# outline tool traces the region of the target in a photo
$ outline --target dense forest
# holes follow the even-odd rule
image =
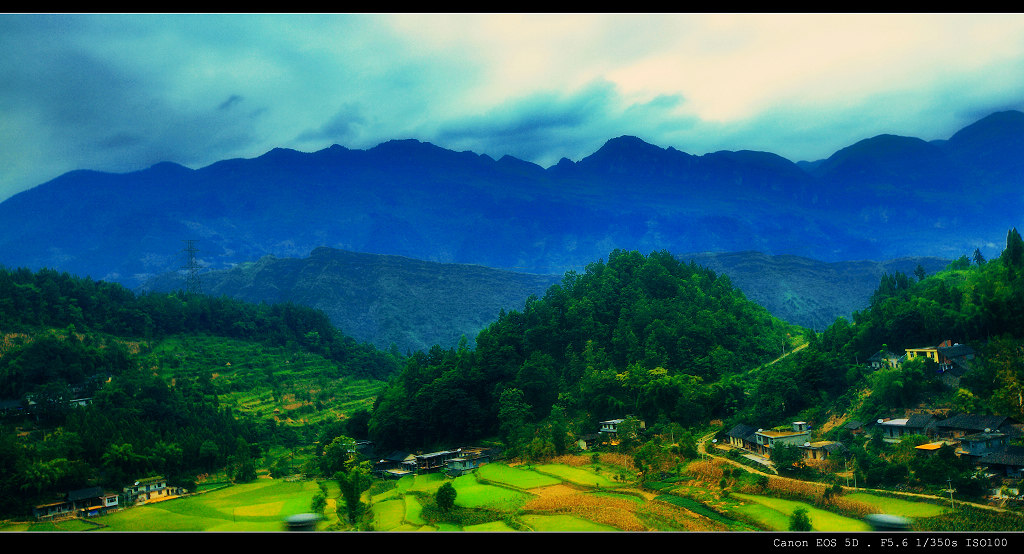
[[[1024,419],[1024,240],[1012,229],[1000,258],[963,257],[936,274],[886,275],[866,308],[818,333],[784,323],[750,301],[724,276],[664,252],[615,251],[581,273],[569,272],[541,298],[529,297],[523,310],[504,312],[477,336],[474,349],[465,338],[458,348],[435,347],[405,357],[354,341],[332,326],[322,312],[290,304],[256,305],[234,300],[182,293],[137,295],[117,285],[50,271],[0,270],[0,400],[31,411],[5,415],[0,430],[0,513],[22,513],[59,493],[93,484],[118,489],[125,480],[158,473],[188,488],[201,473],[226,470],[232,479],[251,479],[268,449],[315,445],[315,463],[303,469],[329,476],[344,468],[353,437],[373,439],[379,451],[447,448],[479,441],[501,443],[510,455],[540,456],[568,451],[571,438],[595,432],[601,420],[626,417],[622,430],[643,420],[648,430],[638,438],[670,433],[683,455],[692,455],[693,434],[712,420],[772,427],[798,418],[816,423],[851,418],[900,417],[907,410],[927,406],[953,413],[997,414]],[[166,356],[167,348],[217,344],[257,344],[326,361],[312,366],[321,381],[359,375],[383,386],[370,412],[360,410],[303,434],[223,404],[228,390],[212,381],[214,366],[200,364],[198,351],[180,357]],[[973,346],[979,357],[955,388],[942,385],[931,362],[916,360],[898,367],[872,370],[865,362],[875,353],[936,344],[948,339]],[[900,483],[942,473],[912,456],[912,450],[850,443],[859,474],[872,483]],[[962,491],[983,489],[956,457],[945,452],[931,463],[954,468]],[[274,367],[256,368],[245,383],[277,380]],[[139,345],[165,340],[161,355],[141,356]],[[86,406],[71,408],[68,399],[90,397]],[[165,373],[162,364],[192,365]],[[32,432],[18,432],[23,422]]]
[[[607,260],[590,264],[583,275],[570,272],[541,298],[529,298],[523,311],[503,312],[497,320],[478,334],[475,351],[464,346],[446,351],[438,347],[410,356],[403,370],[379,400],[370,423],[370,437],[381,445],[412,447],[458,443],[497,435],[509,442],[509,434],[548,425],[574,424],[581,434],[596,431],[599,420],[632,414],[652,422],[673,422],[686,427],[731,413],[742,400],[742,388],[728,380],[780,355],[793,335],[801,331],[771,316],[765,309],[747,300],[728,278],[691,263],[682,262],[666,252],[643,254],[616,250]]]
[[[655,431],[687,429],[719,418],[726,423],[757,422],[759,426],[783,425],[794,418],[823,422],[830,418],[895,416],[928,401],[957,412],[996,413],[1024,419],[1020,398],[1024,376],[1024,248],[1017,230],[1010,230],[1003,256],[987,263],[977,251],[972,261],[965,255],[935,275],[885,275],[868,306],[850,321],[842,317],[820,334],[785,324],[750,302],[725,277],[665,253],[612,252],[608,260],[591,264],[582,275],[570,273],[541,298],[530,298],[524,311],[504,313],[478,336],[476,350],[435,348],[414,355],[379,399],[370,422],[370,437],[384,445],[409,448],[451,444],[497,436],[513,449],[563,449],[565,428],[577,436],[596,431],[600,420],[634,415]],[[865,361],[877,351],[934,345],[948,339],[977,347],[978,361],[955,391],[942,388],[934,368],[921,359],[890,370],[871,371]],[[788,348],[791,354],[775,362]]]
[[[136,295],[119,285],[79,278],[49,270],[0,270],[0,400],[4,401],[4,421],[0,428],[0,514],[26,514],[32,506],[65,492],[96,484],[117,491],[127,482],[148,475],[163,475],[173,484],[193,489],[197,475],[226,470],[231,478],[254,479],[257,461],[268,447],[295,442],[294,431],[223,406],[210,372],[178,370],[172,380],[160,375],[153,357],[140,355],[140,345],[175,335],[209,337],[213,345],[229,339],[240,344],[260,344],[280,351],[317,356],[328,361],[334,377],[357,376],[382,379],[397,370],[398,360],[391,354],[356,342],[333,327],[322,312],[290,304],[256,305],[228,299],[180,293]],[[328,443],[345,429],[316,429]],[[71,406],[70,399],[89,398],[84,406]],[[20,426],[32,431],[19,433]]]
[[[228,298],[176,293],[151,293],[138,295],[118,284],[81,278],[47,269],[34,272],[24,268],[11,271],[0,268],[0,330],[10,333],[42,326],[80,330],[139,339],[148,339],[183,333],[214,335],[300,349],[321,355],[339,364],[343,372],[383,378],[397,371],[395,356],[379,351],[371,345],[359,343],[332,325],[328,317],[321,311],[291,303],[254,304]],[[19,395],[26,392],[23,387],[16,390],[4,388],[23,379],[32,379],[33,371],[26,371],[23,377],[16,376],[17,368],[8,365],[8,373],[0,372],[0,396]]]

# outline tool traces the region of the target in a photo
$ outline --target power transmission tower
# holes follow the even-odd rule
[[[195,246],[196,240],[183,240],[186,244],[184,251],[186,254],[186,264],[181,269],[189,271],[185,277],[186,283],[186,292],[190,294],[201,294],[201,284],[199,278],[198,271],[200,267],[196,259],[197,248]]]

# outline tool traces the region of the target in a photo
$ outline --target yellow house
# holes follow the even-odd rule
[[[937,363],[940,363],[938,347],[923,347],[921,348],[910,348],[906,349],[906,355],[908,360],[912,360],[919,356],[923,356]]]

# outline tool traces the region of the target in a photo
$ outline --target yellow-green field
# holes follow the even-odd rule
[[[236,485],[199,495],[165,501],[124,510],[105,516],[94,518],[95,522],[105,526],[102,530],[117,531],[281,531],[287,516],[309,512],[312,498],[320,489],[314,481],[259,480],[253,483]]]
[[[539,531],[543,532],[638,531],[710,531],[753,530],[752,522],[765,529],[788,531],[791,514],[799,507],[807,510],[813,530],[829,532],[870,531],[864,521],[830,512],[806,502],[735,492],[712,503],[684,492],[691,489],[677,486],[673,493],[652,494],[632,488],[628,483],[610,480],[604,475],[618,475],[624,468],[591,465],[571,463],[527,467],[493,463],[483,465],[474,472],[453,479],[442,474],[410,475],[394,483],[377,486],[363,495],[374,531]],[[310,512],[312,499],[321,489],[315,481],[260,479],[252,483],[231,485],[201,494],[136,507],[84,521],[13,523],[0,527],[4,531],[82,531],[97,528],[109,531],[182,531],[259,532],[283,530],[287,516]],[[911,518],[929,518],[946,513],[944,506],[859,493],[849,493],[844,497],[882,513],[896,514]],[[337,483],[327,482],[328,503],[318,530],[351,528],[337,518],[337,508],[344,509]],[[457,492],[454,513],[441,513],[434,503],[434,495],[443,483],[451,483]],[[691,488],[701,489],[695,480]]]
[[[771,497],[742,494],[736,494],[732,495],[746,502],[735,510],[765,524],[775,531],[785,531],[789,529],[790,517],[795,510],[802,507],[806,509],[813,531],[836,532],[848,532],[871,531],[870,526],[862,520],[845,517],[828,511],[817,508],[807,503]]]

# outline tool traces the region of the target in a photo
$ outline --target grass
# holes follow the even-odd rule
[[[502,521],[495,521],[486,523],[467,526],[463,528],[464,531],[475,532],[512,532],[517,531]]]
[[[477,469],[477,474],[480,479],[524,489],[528,489],[558,484],[561,480],[535,471],[522,469],[501,464],[486,464]]]
[[[405,506],[405,520],[416,525],[424,525],[427,523],[421,516],[422,510],[422,506],[415,496],[404,496]]]
[[[622,486],[622,484],[595,473],[584,467],[575,467],[559,464],[546,464],[535,467],[535,471],[557,477],[565,481],[579,485],[593,487],[610,488]]]
[[[457,506],[472,508],[488,506],[504,510],[512,510],[526,502],[528,495],[508,488],[480,483],[475,474],[468,474],[455,478],[452,483],[457,493],[455,502]]]
[[[381,502],[374,503],[372,506],[373,520],[373,529],[380,531],[388,531],[397,528],[405,523],[405,502],[401,499],[392,499]]]
[[[692,499],[669,494],[664,495],[660,495],[655,499],[662,501],[684,508],[692,512],[731,527],[739,523],[710,509],[701,503]]]
[[[857,531],[871,531],[870,527],[863,521],[838,515],[807,503],[779,498],[735,493],[733,497],[743,500],[745,504],[734,509],[747,516],[756,520],[777,531],[784,531],[789,529],[789,519],[794,510],[801,507],[807,510],[814,531],[834,532]]]
[[[472,473],[453,479],[440,473],[408,476],[387,487],[378,487],[379,494],[367,498],[374,529],[379,531],[442,532],[506,532],[518,530],[509,525],[543,532],[642,531],[653,529],[673,531],[744,531],[753,529],[747,522],[754,521],[766,529],[788,531],[790,516],[797,507],[806,508],[815,532],[870,531],[862,521],[838,515],[803,502],[752,494],[733,493],[728,497],[707,498],[660,494],[653,503],[636,494],[624,494],[621,483],[613,483],[594,472],[591,466],[576,467],[566,464],[547,464],[528,469],[492,462]],[[309,511],[312,498],[321,489],[316,482],[260,479],[253,483],[225,486],[203,494],[136,507],[91,520],[113,531],[183,531],[258,532],[282,530],[285,517]],[[860,493],[847,493],[850,500],[871,506],[881,513],[893,513],[927,522],[950,515],[944,506]],[[82,521],[6,524],[0,531],[83,531],[94,526]],[[432,497],[444,482],[452,482],[457,492],[455,517],[439,517]],[[334,513],[340,493],[336,482],[326,481],[329,508],[318,528],[340,528]],[[700,491],[694,480],[689,487],[676,486]]]
[[[876,508],[878,513],[897,515],[909,518],[924,518],[937,516],[948,512],[948,507],[924,502],[918,502],[857,492],[844,494],[845,498],[870,505]]]
[[[236,485],[204,494],[141,506],[98,517],[93,520],[106,526],[103,530],[120,531],[278,531],[283,529],[283,520],[289,516],[309,511],[312,498],[319,488],[314,481],[298,482],[275,480],[260,480],[252,483]]]

